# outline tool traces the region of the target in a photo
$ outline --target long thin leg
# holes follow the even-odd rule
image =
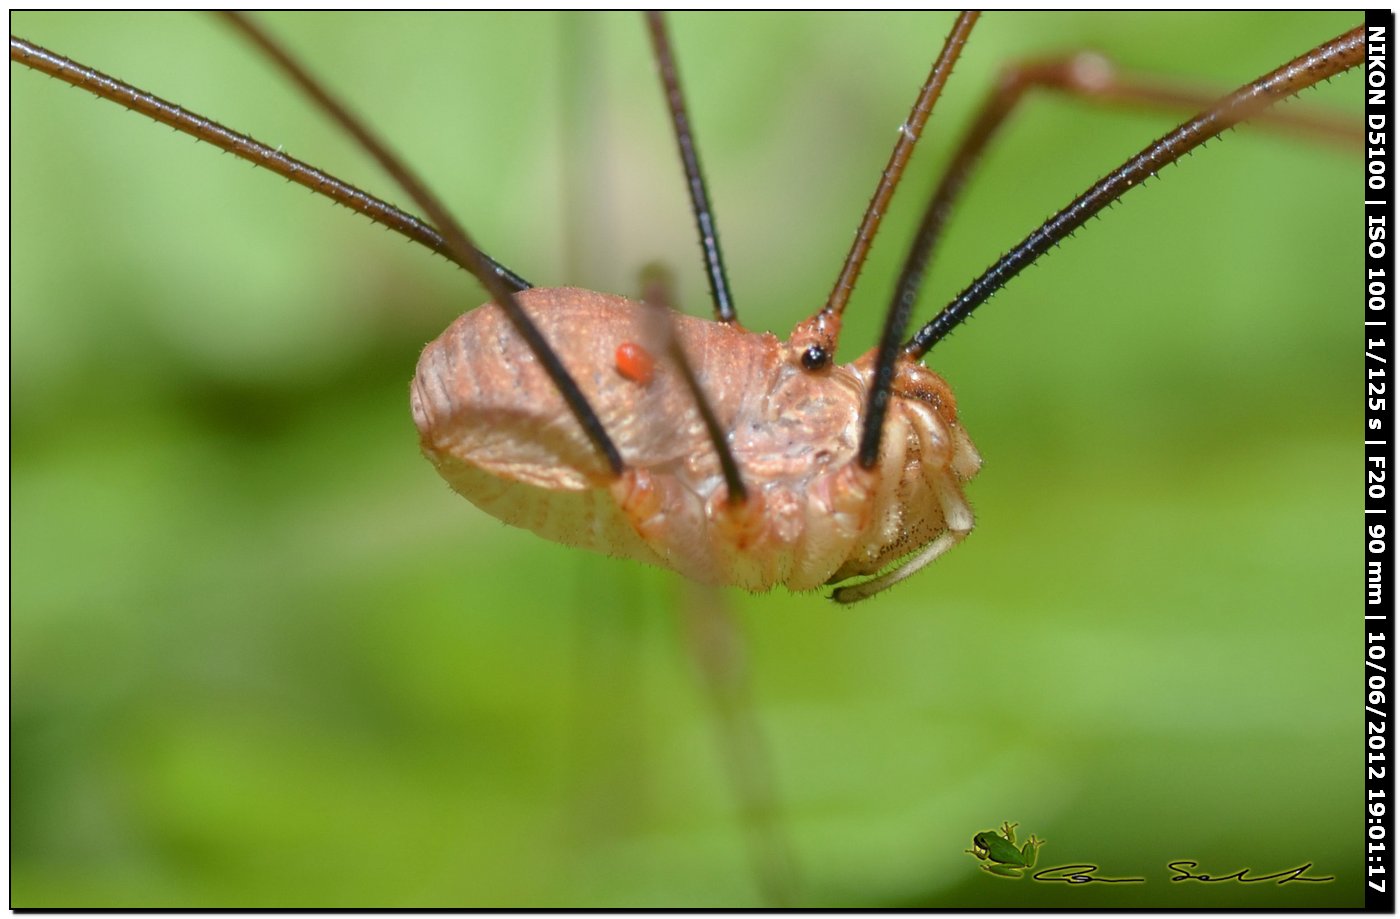
[[[924,126],[952,71],[980,14],[976,12],[964,12],[956,20],[904,124],[858,229],[854,241],[826,303],[811,317],[799,323],[788,341],[800,353],[803,366],[811,372],[824,368],[834,355],[840,332],[841,317],[882,220]]]
[[[1085,52],[1056,58],[1020,62],[1004,70],[957,148],[930,200],[906,262],[906,270],[917,265],[916,272],[900,279],[900,288],[910,287],[915,294],[960,194],[1003,125],[1034,89],[1046,89],[1089,102],[1122,107],[1156,107],[1187,115],[1207,110],[1227,94],[1189,87],[1173,81],[1141,75],[1121,73],[1108,59],[1097,53]],[[1253,122],[1319,140],[1354,146],[1361,144],[1361,134],[1351,122],[1317,113],[1287,110],[1261,112]],[[893,333],[896,339],[903,335],[902,327]]]
[[[686,581],[681,587],[687,595],[683,604],[685,643],[701,676],[703,689],[714,708],[719,750],[728,770],[747,834],[751,863],[767,906],[780,908],[796,906],[798,886],[792,847],[782,829],[773,767],[761,725],[754,714],[751,683],[742,636],[732,612],[727,609],[718,590]]]
[[[951,210],[952,203],[985,146],[1029,83],[992,95],[959,150],[928,207],[902,270],[878,349],[875,374],[860,447],[860,461],[868,468],[876,463],[895,359],[918,359],[1007,281],[1131,188],[1200,145],[1245,120],[1259,116],[1270,105],[1360,63],[1363,44],[1359,28],[1321,46],[1230,94],[1138,154],[1068,205],[997,262],[899,350],[899,344],[917,296],[927,258]],[[1083,81],[1084,75],[1061,72],[1058,77],[1067,82]],[[1045,72],[1038,74],[1054,83],[1057,75]]]
[[[652,306],[653,336],[660,343],[693,398],[711,443],[718,457],[728,492],[726,503],[732,509],[737,509],[748,501],[748,492],[724,430],[697,376],[671,321],[674,304],[670,274],[659,265],[652,265],[643,270],[643,301]]]
[[[245,135],[78,62],[12,35],[10,39],[11,60],[53,77],[210,144],[325,197],[442,255],[470,272],[471,263],[456,255],[436,229],[414,216],[338,178]],[[477,254],[503,282],[516,291],[531,288],[530,282],[478,250]]]
[[[686,177],[706,268],[716,317],[720,322],[731,323],[737,319],[719,245],[717,228],[702,171],[665,21],[660,11],[648,11],[646,18],[658,72],[668,106]]]
[[[620,454],[584,395],[544,337],[517,302],[510,287],[491,271],[463,228],[408,167],[279,45],[265,32],[240,13],[224,12],[224,16],[275,63],[372,156],[423,210],[442,233],[450,248],[469,265],[470,269],[505,313],[535,355],[591,441],[602,455],[613,475],[619,477],[625,468]]]
[[[1225,95],[1220,89],[1188,84],[1180,79],[1146,74],[1121,72],[1110,59],[1096,52],[1083,52],[1065,57],[1027,61],[1013,67],[1004,74],[1001,84],[1024,83],[1026,89],[1046,89],[1098,104],[1136,109],[1153,108],[1174,114],[1188,114],[1206,109]],[[1254,125],[1307,140],[1334,144],[1347,149],[1359,148],[1365,138],[1354,122],[1325,112],[1288,108],[1265,111],[1251,121]]]
[[[905,344],[905,353],[914,360],[919,358],[1018,273],[1132,188],[1190,151],[1273,104],[1361,63],[1365,48],[1363,27],[1357,27],[1242,87],[1205,112],[1156,141],[1083,193],[999,260]]]

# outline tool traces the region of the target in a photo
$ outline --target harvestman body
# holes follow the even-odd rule
[[[1134,186],[1202,143],[1302,89],[1356,65],[1361,59],[1361,29],[1340,36],[1218,101],[1101,180],[1005,255],[900,348],[929,256],[967,173],[1024,86],[994,99],[954,156],[908,254],[878,347],[847,366],[832,365],[842,311],[909,155],[977,17],[966,13],[958,19],[909,115],[830,299],[786,341],[741,329],[734,314],[664,25],[653,15],[650,29],[691,192],[720,322],[663,314],[647,303],[569,288],[536,289],[483,254],[418,180],[267,36],[239,16],[233,21],[379,161],[426,213],[427,224],[272,149],[12,36],[11,58],[88,89],[278,172],[440,252],[477,276],[493,297],[491,303],[459,318],[421,357],[410,398],[425,452],[454,489],[494,516],[560,542],[671,568],[699,581],[763,591],[780,584],[798,591],[865,575],[871,580],[837,589],[837,600],[860,600],[912,574],[957,544],[974,525],[962,488],[980,467],[980,457],[960,425],[949,386],[919,361],[927,351],[1008,280]],[[1093,94],[1072,72],[1048,68],[1034,78]],[[561,354],[550,343],[570,342]]]
[[[763,591],[780,584],[794,590],[811,590],[835,579],[874,574],[917,549],[917,567],[937,557],[969,532],[974,522],[961,485],[977,471],[981,458],[958,423],[951,390],[939,376],[915,362],[901,363],[879,466],[868,470],[857,462],[862,417],[873,379],[874,353],[821,375],[807,374],[777,337],[684,316],[675,317],[675,331],[724,430],[749,490],[748,502],[731,506],[720,465],[688,388],[663,365],[646,385],[631,380],[616,367],[615,351],[623,342],[645,339],[647,305],[614,296],[567,288],[528,291],[518,299],[549,338],[560,341],[570,330],[589,329],[563,360],[617,443],[628,468],[620,478],[613,477],[499,310],[477,309],[463,316],[424,350],[412,388],[412,409],[426,453],[453,488],[493,516],[559,542],[672,568],[697,581]]]
[[[875,350],[848,366],[831,366],[841,310],[906,161],[978,15],[960,16],[913,107],[837,286],[834,299],[784,343],[771,334],[747,332],[735,320],[665,24],[653,13],[648,24],[690,187],[720,323],[682,317],[657,323],[648,304],[571,288],[529,291],[517,299],[548,339],[576,341],[562,360],[621,456],[621,469],[604,463],[598,443],[569,418],[557,382],[541,371],[499,311],[478,309],[464,316],[423,351],[412,390],[412,407],[424,450],[454,489],[490,514],[556,541],[671,568],[699,582],[762,591],[781,585],[800,591],[859,576],[874,576],[850,600],[878,591],[931,562],[970,532],[974,519],[961,487],[980,467],[980,457],[958,423],[951,389],[936,374],[914,361],[899,361],[892,378],[878,385]],[[872,463],[860,457],[865,411],[877,391],[893,399],[882,450]],[[639,382],[619,358],[620,349],[639,342],[672,358]]]

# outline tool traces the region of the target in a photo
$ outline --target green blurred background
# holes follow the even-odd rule
[[[666,574],[561,548],[501,525],[452,495],[418,454],[406,393],[419,348],[484,294],[449,265],[312,195],[104,102],[12,65],[12,906],[749,906],[763,903],[689,635],[677,615],[685,590]],[[817,594],[728,595],[752,677],[750,710],[767,750],[803,904],[830,906],[1355,906],[1361,903],[1357,398],[1360,186],[1357,153],[1246,128],[1168,170],[1003,292],[929,360],[951,383],[986,466],[970,488],[979,528],[931,570],[865,605],[840,609]],[[489,251],[536,282],[633,292],[641,264],[659,258],[675,267],[690,311],[708,311],[685,193],[636,17],[278,15],[263,18],[408,156]],[[739,305],[747,326],[785,332],[823,300],[899,125],[952,16],[700,15],[671,20]],[[1051,51],[1096,47],[1128,67],[1230,88],[1355,25],[1356,14],[992,15],[974,33],[852,305],[843,358],[869,346],[919,202],[999,64]],[[400,201],[384,177],[216,20],[190,15],[12,14],[12,29]],[[920,311],[927,316],[996,255],[1176,120],[1043,97],[1023,110],[970,187]],[[1148,884],[1074,887],[990,878],[965,851],[973,835],[1010,819],[1046,840],[1041,865],[1089,862]],[[1332,884],[1171,884],[1165,863],[1180,857],[1218,874],[1313,864]],[[1353,73],[1307,95],[1306,104],[1356,115],[1361,85]]]

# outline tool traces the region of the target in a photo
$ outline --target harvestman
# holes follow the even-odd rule
[[[569,288],[537,289],[484,255],[419,182],[263,33],[241,18],[233,20],[378,159],[427,214],[427,224],[244,137],[13,37],[12,58],[180,128],[313,188],[442,253],[479,277],[501,309],[474,309],[425,349],[413,387],[413,408],[426,452],[453,487],[493,515],[552,539],[670,567],[700,581],[763,590],[781,583],[797,591],[862,576],[869,580],[836,588],[835,598],[846,603],[869,596],[921,569],[963,539],[974,522],[961,488],[980,466],[944,380],[918,362],[929,349],[1008,280],[1133,186],[1206,141],[1278,101],[1360,63],[1362,30],[1353,30],[1231,94],[1125,163],[1027,237],[900,347],[931,249],[968,172],[1017,96],[994,97],[962,145],[933,199],[905,263],[878,347],[847,366],[832,365],[842,311],[900,174],[976,18],[967,14],[956,23],[909,117],[827,304],[785,341],[741,329],[734,312],[664,26],[654,16],[650,25],[699,223],[719,323],[660,313],[643,303]],[[1114,77],[1067,62],[1027,78],[1089,94],[1118,88]],[[573,345],[561,353],[550,346],[567,330]],[[649,299],[668,303],[664,289]]]

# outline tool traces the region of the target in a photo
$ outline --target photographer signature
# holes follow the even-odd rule
[[[1246,867],[1229,874],[1213,875],[1206,873],[1195,873],[1192,869],[1199,869],[1199,863],[1192,860],[1176,860],[1166,865],[1173,873],[1169,880],[1173,882],[1190,881],[1213,883],[1232,881],[1245,884],[1273,881],[1280,885],[1292,882],[1329,882],[1335,880],[1334,876],[1318,877],[1305,875],[1314,866],[1310,862],[1288,869],[1269,874],[1259,875],[1252,874],[1254,869]],[[1100,870],[1099,866],[1089,863],[1058,866],[1034,872],[1031,879],[1042,882],[1060,882],[1068,884],[1107,883],[1143,883],[1147,880],[1141,877],[1129,878],[1106,877],[1095,874]]]
[[[1030,877],[1037,882],[1075,884],[1106,883],[1146,883],[1146,877],[1110,877],[1098,875],[1099,866],[1091,863],[1070,864],[1035,870],[1039,849],[1045,842],[1032,835],[1024,845],[1017,848],[1014,824],[1004,823],[1000,832],[988,830],[974,835],[972,849],[965,850],[981,861],[984,871],[1003,878],[1020,878],[1033,871]],[[1233,882],[1247,884],[1272,881],[1279,885],[1295,882],[1327,883],[1336,879],[1332,876],[1318,877],[1306,874],[1313,866],[1312,862],[1267,874],[1255,874],[1252,867],[1241,868],[1231,873],[1215,875],[1200,871],[1200,862],[1190,859],[1179,859],[1168,863],[1167,868],[1174,873],[1168,878],[1173,883],[1188,881],[1203,883]]]
[[[1215,876],[1203,873],[1194,875],[1188,868],[1198,868],[1200,863],[1190,860],[1180,860],[1167,863],[1167,867],[1176,873],[1169,879],[1173,882],[1192,880],[1207,883],[1234,881],[1241,883],[1256,883],[1275,879],[1279,885],[1295,881],[1308,882],[1329,882],[1335,880],[1334,876],[1320,877],[1305,876],[1305,872],[1313,867],[1311,862],[1289,869],[1266,875],[1250,876],[1252,868],[1246,867],[1231,874]]]

